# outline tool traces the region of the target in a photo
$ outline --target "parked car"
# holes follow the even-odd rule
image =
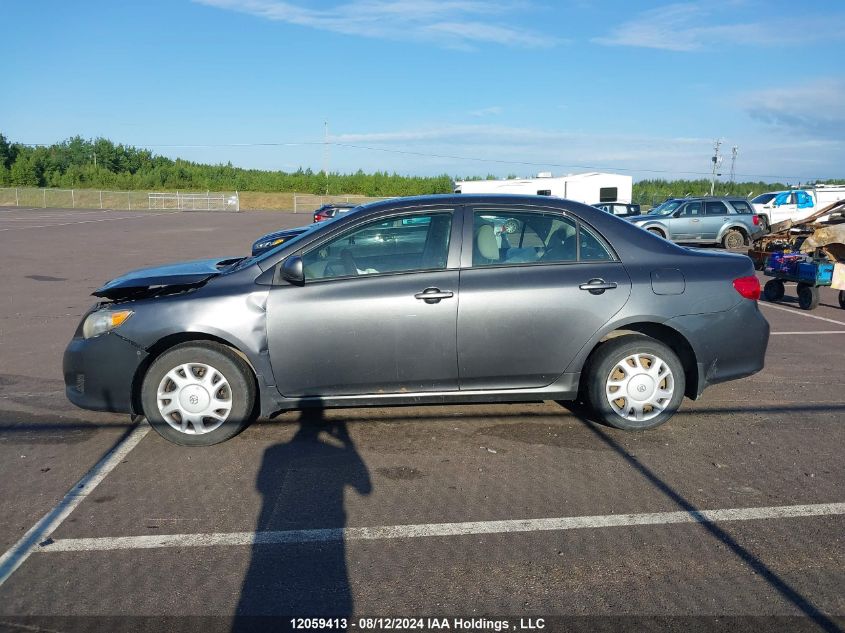
[[[798,222],[812,215],[821,209],[833,203],[845,198],[845,185],[818,184],[809,186],[805,189],[795,189],[764,193],[757,196],[750,201],[752,206],[761,219],[766,230],[773,225],[788,220]],[[817,221],[827,221],[830,216],[823,216]]]
[[[338,215],[346,213],[354,208],[357,205],[325,204],[313,212],[313,222],[316,223],[336,217]]]
[[[592,205],[607,212],[620,217],[628,217],[641,215],[641,208],[639,204],[612,202],[596,203]]]
[[[622,429],[648,429],[664,423],[677,411],[684,396],[697,399],[708,385],[750,375],[762,369],[770,329],[757,304],[761,287],[746,256],[682,248],[599,209],[562,199],[464,194],[398,199],[365,205],[252,258],[192,262],[130,272],[111,281],[93,293],[102,299],[84,315],[63,357],[67,398],[82,408],[145,415],[155,430],[170,441],[186,445],[211,445],[236,435],[258,415],[270,417],[291,409],[463,402],[581,400],[591,407],[595,419]]]
[[[251,252],[253,256],[263,253],[301,234],[307,230],[316,228],[315,223],[304,227],[298,227],[276,231],[259,237],[252,245]]]
[[[628,218],[630,222],[646,230],[669,240],[681,243],[720,244],[726,248],[740,248],[765,232],[758,216],[754,212],[747,200],[743,198],[723,197],[698,197],[667,201],[649,213],[641,216]]]

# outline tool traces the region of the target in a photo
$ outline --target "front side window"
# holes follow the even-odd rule
[[[701,215],[701,202],[690,202],[684,206],[680,214],[680,217],[697,217]]]
[[[302,256],[305,281],[389,273],[445,269],[447,260],[452,216],[452,212],[444,211],[421,215],[414,215],[380,219],[358,227],[315,248]]]
[[[472,266],[477,267],[507,264],[553,263],[579,261],[579,249],[582,260],[610,260],[611,256],[601,241],[584,229],[575,220],[557,214],[538,212],[511,211],[503,209],[486,210],[481,209],[474,212]]]

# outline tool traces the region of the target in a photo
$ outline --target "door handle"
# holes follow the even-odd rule
[[[595,279],[591,279],[589,282],[579,285],[579,289],[588,291],[592,294],[597,295],[604,293],[605,291],[617,288],[617,283],[613,282],[605,282],[603,279],[597,278]]]
[[[451,298],[455,295],[452,291],[442,291],[438,288],[434,287],[430,287],[419,293],[418,293],[413,296],[417,299],[422,300],[429,304],[437,303],[441,300]]]
[[[696,223],[700,222],[700,220],[698,219],[692,219],[691,222]]]

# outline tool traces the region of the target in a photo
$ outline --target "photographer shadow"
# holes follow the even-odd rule
[[[372,492],[368,469],[359,455],[344,423],[325,420],[323,408],[313,406],[301,412],[298,430],[290,441],[273,445],[265,451],[256,484],[262,498],[262,505],[256,528],[256,537],[231,631],[287,630],[293,617],[349,618],[353,613],[353,599],[350,586],[342,531],[346,524],[344,497],[347,486],[364,496]]]

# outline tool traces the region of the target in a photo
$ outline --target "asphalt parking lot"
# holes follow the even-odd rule
[[[65,400],[60,357],[96,287],[118,274],[144,265],[246,253],[253,239],[264,232],[309,221],[310,214],[134,212],[0,208],[0,554],[0,630],[73,630],[87,626],[229,630],[234,616],[381,617],[505,617],[513,623],[543,620],[548,631],[673,622],[684,628],[726,626],[734,630],[845,630],[845,393],[842,380],[845,319],[834,292],[824,288],[819,309],[804,313],[795,302],[760,306],[772,327],[766,370],[751,378],[711,387],[698,402],[686,401],[676,418],[654,431],[632,435],[594,424],[558,403],[346,409],[261,420],[235,439],[212,448],[190,449],[174,446],[123,416],[80,411]],[[14,548],[44,516],[54,529],[42,540]]]

